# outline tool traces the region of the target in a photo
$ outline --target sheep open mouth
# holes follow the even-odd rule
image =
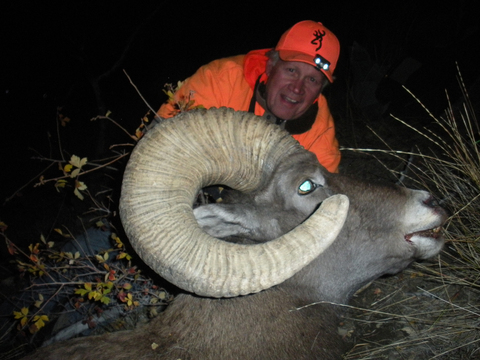
[[[418,236],[428,238],[438,239],[441,238],[442,234],[442,227],[440,226],[435,228],[427,230],[424,230],[412,233],[405,235],[405,240],[409,242],[411,242],[411,238],[414,236]]]

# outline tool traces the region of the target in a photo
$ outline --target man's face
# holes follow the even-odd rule
[[[266,84],[266,103],[269,110],[277,117],[286,120],[296,119],[304,114],[321,92],[324,81],[324,75],[311,65],[300,62],[287,62],[279,59],[274,66],[270,59],[267,64],[266,72],[269,77]]]

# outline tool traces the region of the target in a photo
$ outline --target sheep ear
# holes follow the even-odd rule
[[[281,228],[280,223],[276,218],[270,216],[269,209],[259,209],[248,204],[208,204],[194,209],[194,215],[198,223],[203,230],[210,235],[217,238],[225,238],[234,236],[243,238],[247,238],[251,241],[258,241],[263,242],[275,239],[285,233],[287,230]]]
[[[251,221],[251,211],[245,208],[232,204],[209,204],[196,208],[193,212],[196,219],[201,228],[210,235],[217,238],[225,238],[231,236],[243,236],[250,234],[257,224]]]

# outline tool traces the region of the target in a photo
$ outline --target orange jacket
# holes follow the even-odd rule
[[[248,111],[254,94],[255,83],[260,76],[263,82],[267,78],[265,73],[266,63],[268,59],[265,53],[270,49],[250,51],[247,55],[242,55],[216,60],[199,68],[194,75],[186,79],[183,85],[175,94],[176,100],[185,99],[190,94],[190,98],[195,101],[194,105],[202,105],[206,108],[217,107],[229,107],[235,110]],[[320,95],[318,99],[318,111],[315,119],[310,129],[302,133],[292,135],[304,148],[316,154],[319,161],[326,169],[332,172],[337,172],[341,156],[338,147],[338,142],[335,136],[334,120],[329,110],[327,102],[324,96]],[[172,117],[175,112],[172,104],[167,102],[158,110],[158,115],[164,118]],[[254,113],[259,116],[263,115],[265,111],[259,104],[255,103]]]

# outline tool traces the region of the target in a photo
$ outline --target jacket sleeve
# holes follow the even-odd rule
[[[338,168],[341,158],[338,142],[335,135],[335,127],[333,117],[331,114],[325,97],[322,94],[319,100],[319,110],[314,124],[311,129],[305,133],[292,136],[296,139],[308,150],[314,153],[321,164],[330,172],[338,172]]]
[[[182,87],[175,93],[175,102],[194,100],[193,106],[203,105],[206,108],[227,106],[238,110],[242,110],[243,99],[251,98],[251,89],[246,84],[244,79],[242,66],[243,56],[232,57],[232,58],[216,60],[199,68],[195,74],[186,79]],[[167,102],[159,108],[158,115],[164,118],[173,117],[176,113],[173,103]]]

